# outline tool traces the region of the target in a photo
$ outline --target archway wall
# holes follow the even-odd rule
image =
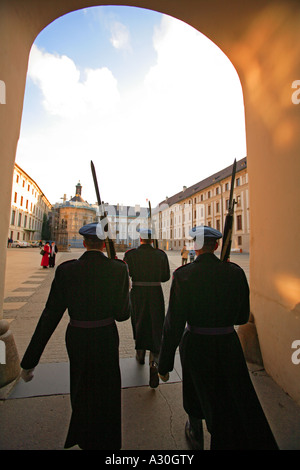
[[[144,0],[112,2],[113,4],[141,7],[166,13],[186,22],[200,31],[217,44],[229,58],[237,70],[242,84],[245,104],[251,219],[250,272],[251,308],[256,324],[265,367],[267,372],[300,404],[300,366],[292,362],[292,342],[300,339],[299,316],[299,282],[300,276],[299,257],[299,204],[300,104],[292,101],[292,83],[300,77],[299,51],[300,47],[300,8],[298,0],[281,0],[270,2],[266,0],[241,1],[205,0]],[[29,52],[34,39],[44,27],[63,14],[85,7],[108,4],[102,1],[68,0],[53,0],[47,3],[36,0],[2,0],[0,7],[0,79],[6,84],[6,105],[0,105],[0,134],[1,162],[0,183],[2,191],[0,205],[1,226],[0,235],[0,320],[2,316],[5,268],[5,250],[10,210],[11,187],[14,161],[20,128]],[[220,89],[215,92],[224,93],[220,76]]]

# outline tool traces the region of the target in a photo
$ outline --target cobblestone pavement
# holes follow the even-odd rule
[[[14,337],[20,358],[22,357],[35,328],[48,296],[54,275],[55,269],[43,269],[40,265],[41,257],[38,249],[16,249],[7,249],[7,258],[5,288],[3,311],[3,317],[10,322],[10,328]],[[41,359],[40,363],[67,362],[68,358],[65,345],[65,333],[69,318],[66,312],[47,345]],[[135,353],[130,319],[124,322],[117,322],[120,339],[120,358],[134,357]],[[180,252],[167,252],[170,264],[171,276],[169,281],[162,284],[166,308],[168,303],[172,276],[173,271],[181,264]],[[58,253],[56,265],[69,259],[78,258],[84,251],[80,249],[72,249],[71,251]],[[245,254],[233,254],[232,260],[243,267],[247,276],[249,276],[249,256]],[[118,253],[119,258],[123,258],[123,253]]]

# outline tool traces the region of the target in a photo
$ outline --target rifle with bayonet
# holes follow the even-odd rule
[[[155,235],[154,233],[152,221],[152,216],[151,205],[150,201],[148,201],[149,207],[149,225],[151,230],[153,234],[154,235]],[[156,250],[158,247],[158,240],[155,238],[153,238],[153,245]]]
[[[99,190],[96,173],[94,165],[92,161],[91,162],[91,167],[94,183],[96,194],[98,206],[99,213],[98,218],[99,216],[99,222],[104,219],[108,216],[107,210],[106,212],[104,206],[102,203]],[[110,259],[115,259],[116,257],[116,253],[114,244],[113,240],[109,237],[109,226],[108,219],[107,219],[107,223],[103,228],[104,233],[105,237],[105,243],[107,254]]]
[[[236,158],[234,161],[231,180],[230,195],[228,207],[228,211],[226,217],[224,227],[222,247],[221,252],[220,259],[225,262],[229,260],[232,240],[233,227],[234,213],[234,206],[236,202],[233,198],[234,183],[235,179],[236,169]]]

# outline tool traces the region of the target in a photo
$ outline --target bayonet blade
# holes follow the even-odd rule
[[[102,204],[100,194],[97,180],[96,171],[92,160],[91,162],[91,167],[94,184],[96,193],[97,201],[99,207],[99,209]]]
[[[231,180],[230,194],[229,201],[229,210],[231,210],[233,206],[233,197],[234,185],[236,170],[236,160],[235,158],[233,165],[232,175]]]

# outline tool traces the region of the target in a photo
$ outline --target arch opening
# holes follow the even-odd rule
[[[251,202],[252,212],[251,223],[251,247],[252,291],[251,300],[263,349],[264,362],[268,372],[293,397],[299,401],[299,370],[291,362],[291,345],[296,340],[295,335],[299,330],[299,302],[292,310],[282,297],[286,280],[299,278],[299,246],[297,238],[299,222],[296,216],[299,197],[298,175],[299,171],[299,115],[297,105],[291,98],[300,96],[291,85],[297,83],[300,75],[299,54],[299,26],[300,5],[293,0],[279,0],[274,4],[264,1],[257,3],[243,3],[232,1],[230,5],[218,0],[211,5],[204,1],[183,3],[166,0],[164,4],[164,12],[184,21],[213,39],[231,59],[241,79],[245,102],[249,174],[252,179]],[[55,19],[80,7],[99,5],[98,1],[71,0],[66,6],[61,2],[53,2],[37,6],[36,1],[30,0],[26,3],[6,1],[1,3],[0,36],[6,48],[2,50],[0,58],[3,76],[0,77],[6,85],[6,104],[0,107],[0,134],[2,153],[2,168],[0,183],[3,190],[0,210],[4,226],[8,225],[11,190],[11,178],[22,113],[22,106],[28,56],[34,38],[45,26]],[[0,255],[2,269],[0,273],[1,301],[3,305],[5,261],[5,249]],[[155,10],[155,2],[150,0],[141,2],[135,1],[133,6],[140,6]],[[282,221],[283,213],[289,218],[289,244],[285,243],[287,235],[285,225]],[[7,234],[5,229],[1,233],[2,246],[6,246]],[[275,281],[283,272],[285,281],[280,276],[280,289]],[[270,176],[266,191],[266,174]],[[16,67],[11,66],[12,56]],[[265,238],[269,240],[265,250]]]
[[[38,181],[51,202],[57,202],[64,193],[71,194],[76,180],[81,179],[84,186],[84,198],[90,201],[95,199],[88,162],[91,158],[100,170],[100,179],[104,200],[110,203],[122,203],[127,205],[142,204],[150,197],[155,205],[165,198],[165,193],[174,194],[184,185],[189,186],[231,164],[235,158],[243,158],[246,153],[243,98],[239,78],[228,58],[207,38],[189,25],[170,16],[132,7],[95,7],[70,13],[54,21],[39,34],[31,49],[21,131],[16,158],[16,162]],[[48,178],[39,172],[38,162],[42,153],[44,159],[61,169],[56,174],[56,187],[61,187],[61,194],[47,191]],[[114,169],[113,185],[110,173],[110,166]],[[74,37],[75,28],[80,32]],[[70,175],[66,186],[66,174]],[[185,175],[181,174],[182,163]],[[59,41],[61,34],[65,40]],[[37,103],[42,99],[42,107]]]

